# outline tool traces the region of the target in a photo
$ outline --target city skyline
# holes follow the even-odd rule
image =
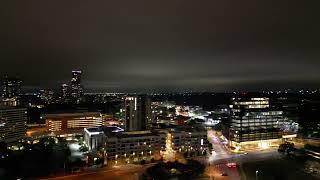
[[[198,179],[248,180],[277,179],[320,179],[320,25],[320,12],[316,3],[310,1],[292,0],[277,1],[273,0],[204,0],[156,1],[144,0],[96,1],[75,0],[61,1],[25,1],[11,0],[0,2],[0,84],[0,179],[43,179],[52,180],[65,179],[156,180],[175,179],[179,180]]]
[[[63,4],[56,2],[19,2],[13,1],[3,4],[4,9],[1,14],[9,17],[3,23],[3,27],[0,33],[1,40],[0,69],[1,74],[18,75],[24,80],[24,86],[29,89],[36,88],[56,87],[69,80],[69,75],[72,70],[79,69],[83,71],[83,84],[86,90],[123,91],[139,91],[147,89],[167,91],[188,89],[198,91],[211,90],[215,91],[238,90],[253,90],[283,88],[320,88],[320,76],[318,72],[320,66],[319,55],[319,24],[317,20],[319,16],[316,7],[306,2],[297,1],[283,2],[261,1],[257,2],[249,0],[241,3],[237,1],[225,2],[211,2],[195,3],[191,1],[184,1],[184,3],[164,1],[157,3],[142,1],[137,2],[125,1],[121,3],[111,2],[89,3],[82,1],[75,3],[71,1]],[[72,6],[72,12],[68,9]]]
[[[253,88],[248,84],[240,84],[243,86],[229,88],[225,88],[199,87],[192,87],[188,86],[180,87],[164,87],[158,86],[138,88],[126,88],[118,86],[111,87],[107,88],[103,88],[95,86],[94,88],[88,86],[88,83],[82,81],[78,84],[79,88],[79,93],[142,93],[175,93],[200,92],[198,93],[205,92],[228,93],[235,92],[279,92],[301,92],[299,91],[314,92],[319,91],[320,88],[318,86],[311,83],[311,85],[305,82],[299,86],[287,85],[289,83],[282,83],[278,84],[270,80],[268,82],[270,86],[265,86],[265,82],[261,84],[256,82],[256,85],[260,84],[259,88],[255,86]],[[5,74],[2,78],[4,84],[6,78],[16,79],[20,79],[20,91],[23,93],[28,93],[37,92],[43,90],[52,90],[57,93],[64,94],[66,90],[65,88],[72,90],[73,78],[69,79],[67,78],[63,81],[58,81],[51,85],[43,86],[31,86],[25,83],[24,79],[17,75],[12,76],[12,75]],[[83,79],[83,71],[79,70],[72,70],[71,73],[80,72]]]

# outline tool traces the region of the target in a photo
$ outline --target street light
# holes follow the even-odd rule
[[[256,171],[256,180],[258,180],[258,175],[259,171],[257,169]]]

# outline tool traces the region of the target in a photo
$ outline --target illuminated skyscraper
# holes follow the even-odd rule
[[[133,97],[126,97],[124,102],[125,108],[125,130],[128,131],[135,131],[144,130],[147,128],[147,124],[151,122],[151,102],[149,98],[145,96],[137,96]]]
[[[5,98],[12,98],[20,96],[21,92],[21,87],[22,81],[20,79],[16,78],[10,78],[7,76],[6,75],[3,79],[2,84],[2,97]]]
[[[67,84],[62,84],[61,87],[60,94],[61,102],[66,103],[68,103],[70,100],[70,92],[69,85]]]
[[[70,87],[66,84],[62,84],[61,87],[61,94],[62,98],[64,98],[65,99],[68,95],[68,87]]]
[[[75,102],[79,103],[80,99],[81,95],[82,97],[83,90],[81,84],[81,78],[82,72],[80,71],[72,71],[71,88],[71,96],[74,102]]]

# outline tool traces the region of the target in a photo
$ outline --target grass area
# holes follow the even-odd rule
[[[275,160],[268,160],[256,162],[252,162],[246,163],[243,164],[241,169],[242,169],[241,175],[242,179],[247,180],[255,180],[256,178],[256,172],[258,169],[258,180],[279,180],[277,179],[286,180],[298,180],[302,179],[307,180],[316,180],[316,178],[310,175],[303,172],[303,163],[299,164],[293,160],[289,159],[279,159]]]

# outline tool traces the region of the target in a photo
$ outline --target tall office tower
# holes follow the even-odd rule
[[[71,88],[71,96],[74,101],[78,103],[79,103],[80,99],[80,96],[81,98],[83,92],[81,84],[81,76],[82,72],[80,71],[72,71]]]
[[[6,75],[3,79],[2,84],[2,97],[5,98],[14,98],[20,96],[21,92],[21,87],[22,81],[20,79],[16,78],[11,78],[7,76]]]
[[[69,102],[69,96],[70,98],[69,94],[70,96],[69,92],[69,88],[68,84],[62,84],[61,87],[61,93],[60,91],[61,95],[60,93],[61,100],[64,104],[65,103]]]
[[[128,131],[135,131],[146,130],[148,124],[151,123],[151,100],[146,96],[137,96],[133,97],[126,97],[124,102],[125,110],[125,130]]]
[[[2,141],[8,143],[16,142],[17,141],[25,137],[26,131],[27,111],[25,108],[20,108],[4,107],[0,107],[0,142]]]
[[[38,98],[39,96],[41,100],[46,104],[50,104],[54,102],[54,92],[52,90],[46,89],[41,89],[38,95]]]
[[[259,98],[243,97],[241,98],[233,98],[233,103],[234,104],[230,105],[231,109],[232,120],[230,130],[230,145],[237,148],[250,147],[256,146],[262,148],[266,148],[271,145],[278,142],[282,134],[280,130],[280,127],[284,121],[283,112],[278,110],[275,110],[269,107],[269,98]]]

